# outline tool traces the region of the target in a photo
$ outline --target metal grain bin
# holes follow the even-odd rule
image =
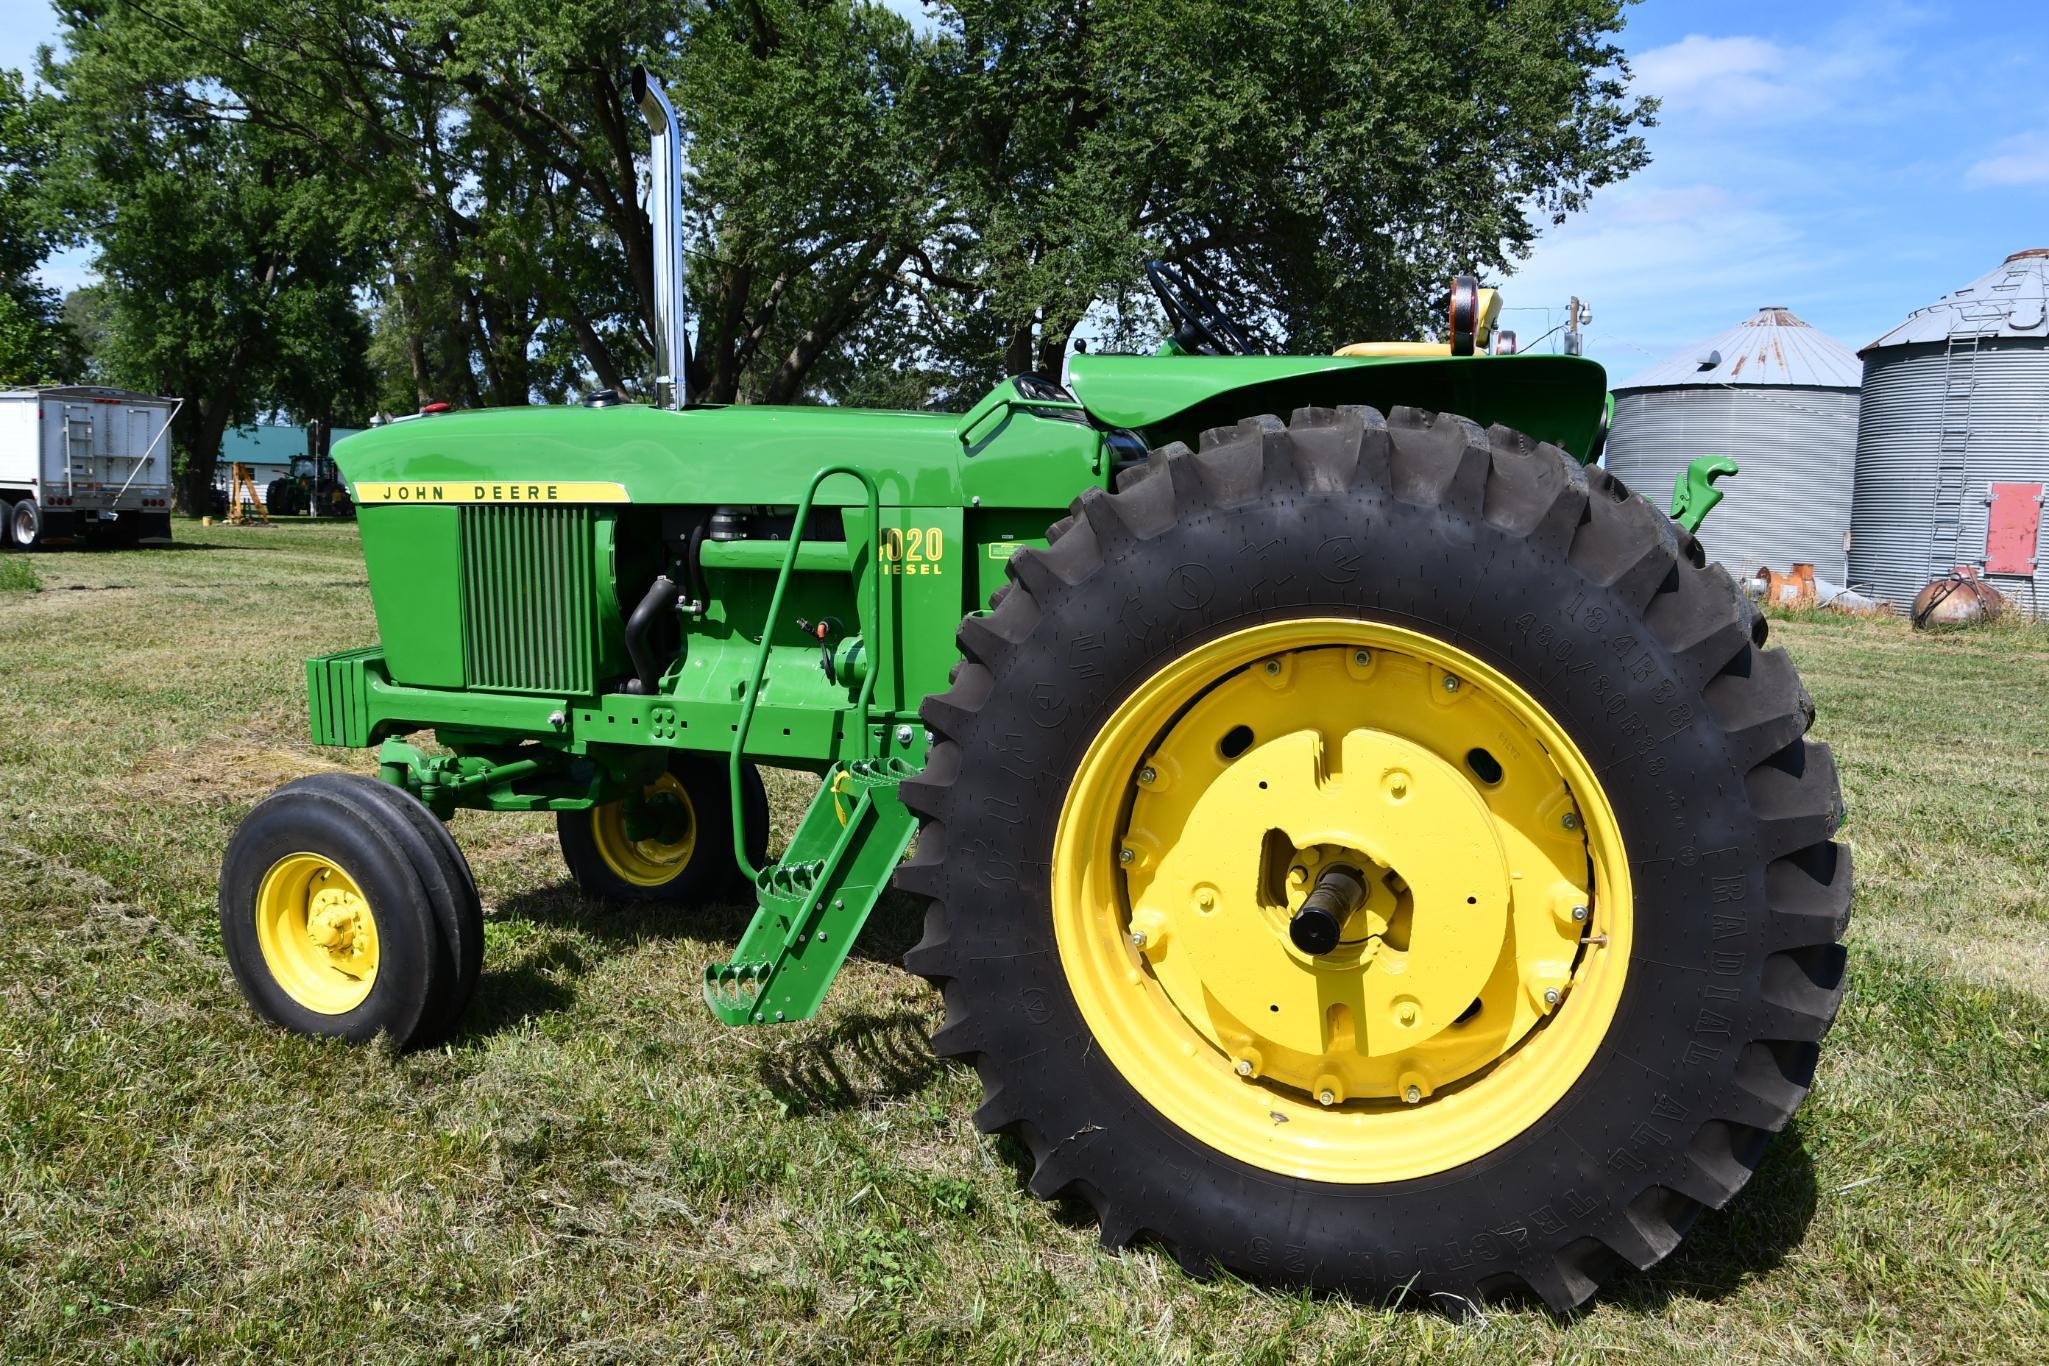
[[[1663,507],[1680,473],[1699,455],[1726,454],[1738,460],[1742,473],[1721,484],[1726,496],[1701,529],[1700,538],[1709,556],[1740,578],[1763,566],[1784,571],[1797,562],[1811,562],[1825,579],[1844,578],[1843,535],[1849,529],[1858,414],[1859,363],[1852,352],[1782,308],[1770,308],[1616,386],[1614,426],[1607,447],[1606,466],[1631,487]]]
[[[1852,579],[1903,609],[1923,585],[1961,565],[1976,568],[2032,617],[2049,610],[2041,498],[2049,479],[2049,248],[2018,252],[1986,275],[1916,313],[1863,350],[1864,384],[1853,510]]]

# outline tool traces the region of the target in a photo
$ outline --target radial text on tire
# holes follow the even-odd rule
[[[1692,538],[1618,482],[1518,433],[1430,412],[1347,408],[1252,419],[1156,452],[1113,493],[1089,490],[1039,549],[1015,553],[992,612],[963,622],[955,684],[922,710],[936,740],[925,771],[902,790],[922,829],[899,884],[929,899],[925,936],[906,961],[944,993],[938,1051],[972,1060],[984,1083],[978,1125],[1017,1133],[1031,1153],[1033,1193],[1077,1196],[1095,1209],[1106,1247],[1156,1241],[1190,1269],[1450,1304],[1526,1287],[1557,1309],[1579,1304],[1619,1267],[1648,1267],[1670,1253],[1700,1210],[1731,1200],[1805,1095],[1842,991],[1850,870],[1830,752],[1805,738],[1813,709],[1783,651],[1765,648],[1766,624]]]

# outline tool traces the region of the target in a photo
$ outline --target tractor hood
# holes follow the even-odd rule
[[[1356,403],[1384,410],[1398,403],[1463,414],[1485,425],[1498,422],[1586,457],[1600,428],[1607,385],[1601,366],[1580,357],[1545,355],[1447,357],[1233,356],[1180,355],[1158,356],[1077,354],[1068,361],[1067,385],[1092,416],[1106,425],[1143,431],[1152,444],[1190,437],[1209,426],[1228,425],[1256,411],[1285,416],[1296,407]]]
[[[957,418],[946,415],[824,407],[730,406],[673,411],[638,405],[488,409],[403,419],[336,445],[335,456],[359,503],[552,501],[759,505],[796,503],[819,466],[846,461],[855,450],[875,473],[884,504],[946,506],[964,502]],[[858,501],[862,493],[852,480],[831,480],[818,497],[828,505]]]

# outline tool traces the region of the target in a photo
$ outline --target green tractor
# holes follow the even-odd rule
[[[354,510],[346,481],[331,456],[323,454],[293,455],[289,472],[272,480],[266,488],[265,506],[270,516],[309,516],[348,518]]]
[[[735,1027],[811,1019],[881,894],[892,884],[925,903],[925,936],[905,961],[944,996],[935,1050],[974,1065],[986,1095],[973,1120],[1030,1151],[1030,1191],[1092,1206],[1106,1247],[1156,1243],[1191,1271],[1448,1303],[1526,1289],[1562,1310],[1620,1269],[1658,1263],[1702,1211],[1730,1201],[1806,1094],[1842,992],[1851,867],[1830,751],[1806,739],[1813,704],[1758,613],[1685,528],[1591,463],[1603,434],[1604,374],[1579,356],[1491,354],[1493,296],[1461,279],[1442,343],[1365,344],[1335,355],[1262,355],[1214,302],[1172,269],[1149,272],[1174,333],[1157,355],[1075,354],[1063,376],[1014,376],[962,415],[684,402],[678,133],[660,89],[636,82],[652,132],[662,375],[657,402],[422,415],[351,439],[340,459],[355,494],[381,643],[306,664],[313,740],[378,750],[379,779],[325,775],[290,783],[251,811],[225,854],[219,910],[233,972],[260,1016],[303,1033],[426,1047],[452,1036],[479,974],[483,927],[470,871],[443,823],[456,808],[554,812],[567,868],[591,899],[704,903],[743,887],[758,908],[728,961],[703,967],[707,1008]],[[759,764],[816,772],[819,790],[786,849],[770,856]]]

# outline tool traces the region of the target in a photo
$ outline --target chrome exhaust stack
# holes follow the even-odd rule
[[[651,170],[646,205],[652,231],[656,358],[654,401],[656,406],[682,409],[686,403],[687,299],[684,271],[681,202],[683,167],[681,128],[673,107],[659,84],[650,77],[644,67],[636,66],[632,73],[632,93],[650,131]]]

